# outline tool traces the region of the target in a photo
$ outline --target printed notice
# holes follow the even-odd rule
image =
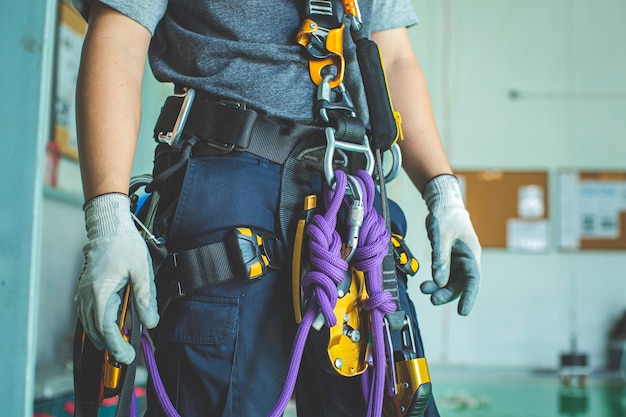
[[[626,179],[626,172],[562,172],[559,176],[559,206],[558,227],[559,247],[566,250],[589,249],[626,249]]]
[[[614,239],[619,237],[621,228],[619,212],[626,211],[626,182],[588,181],[581,181],[579,189],[579,201],[580,219],[579,229],[581,238]]]
[[[545,220],[533,220],[509,219],[507,222],[507,248],[513,250],[542,252],[548,250],[549,234],[548,222]]]

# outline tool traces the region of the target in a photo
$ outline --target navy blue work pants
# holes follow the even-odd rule
[[[270,270],[263,278],[253,281],[242,279],[198,290],[181,298],[172,300],[162,315],[155,342],[158,368],[170,399],[181,416],[265,417],[274,406],[281,392],[287,373],[296,326],[292,307],[290,270]],[[239,225],[267,231],[279,230],[277,220],[281,166],[251,154],[234,152],[227,155],[192,158],[188,164],[177,207],[172,222],[168,241],[169,251],[179,251],[223,240],[228,232]],[[324,373],[316,364],[317,359],[305,357],[300,371],[297,392],[299,417],[365,416],[365,405],[358,378],[345,378]],[[147,417],[164,416],[153,394],[149,389]]]

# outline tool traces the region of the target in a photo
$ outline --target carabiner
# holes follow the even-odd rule
[[[323,78],[317,89],[317,103],[319,114],[323,120],[328,123],[330,119],[328,114],[328,110],[341,110],[347,112],[352,117],[356,117],[356,112],[352,100],[343,83],[340,83],[334,90],[330,84],[334,76],[328,72]],[[331,102],[331,97],[333,90],[335,93],[335,100]]]
[[[325,132],[327,143],[324,161],[324,175],[327,183],[333,190],[335,186],[335,177],[333,167],[335,149],[341,149],[345,151],[364,154],[366,161],[366,172],[371,175],[374,171],[375,161],[374,156],[370,148],[367,135],[363,135],[363,140],[361,144],[342,141],[337,141],[335,138],[335,129],[331,127],[326,127]]]
[[[395,142],[388,151],[392,159],[391,163],[392,163],[391,167],[388,173],[384,174],[384,179],[385,183],[389,183],[397,177],[400,171],[402,164],[402,156],[400,148],[397,142]]]
[[[344,0],[343,3],[346,17],[351,21],[351,26],[354,31],[358,31],[362,28],[362,24],[361,15],[359,7],[357,0]]]
[[[185,92],[181,94],[174,94],[178,97],[182,97],[181,107],[175,122],[174,126],[171,131],[163,132],[159,132],[157,137],[159,142],[166,143],[171,147],[178,147],[179,142],[193,103],[195,96],[195,90],[191,88],[187,88]]]
[[[351,175],[347,175],[346,198],[347,199],[351,200],[348,218],[349,227],[346,242],[347,253],[343,255],[345,261],[350,261],[357,248],[358,244],[360,229],[363,223],[364,215],[364,207],[362,199],[363,194],[361,185],[355,177]]]

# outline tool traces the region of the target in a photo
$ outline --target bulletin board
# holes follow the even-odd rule
[[[626,172],[610,171],[563,171],[558,174],[559,198],[558,245],[560,249],[569,250],[584,250],[588,249],[603,250],[626,250]]]
[[[87,24],[77,11],[65,1],[60,1],[59,24],[57,36],[57,49],[55,75],[54,115],[55,115],[54,132],[54,139],[57,143],[62,155],[71,159],[78,159],[78,154],[75,124],[75,92],[82,46]]]
[[[543,252],[549,249],[550,233],[548,222],[548,172],[536,171],[462,171],[454,171],[459,180],[467,208],[470,214],[472,222],[483,248],[500,248],[518,251]]]

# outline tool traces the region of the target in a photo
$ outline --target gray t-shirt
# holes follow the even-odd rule
[[[246,102],[249,106],[271,116],[295,120],[312,120],[316,88],[309,76],[307,59],[302,48],[295,39],[302,23],[305,0],[279,0],[270,2],[258,0],[170,0],[100,0],[145,26],[153,35],[149,51],[149,61],[156,80],[173,83],[179,87],[192,87],[213,96]],[[409,0],[362,0],[359,4],[365,31],[369,32],[413,25],[418,21]],[[346,59],[345,84],[362,117],[366,119],[366,107],[362,91],[359,70],[350,34],[347,29],[344,38],[344,55]],[[88,16],[90,0],[72,0],[75,7],[84,17]],[[342,7],[337,0],[340,16]]]

